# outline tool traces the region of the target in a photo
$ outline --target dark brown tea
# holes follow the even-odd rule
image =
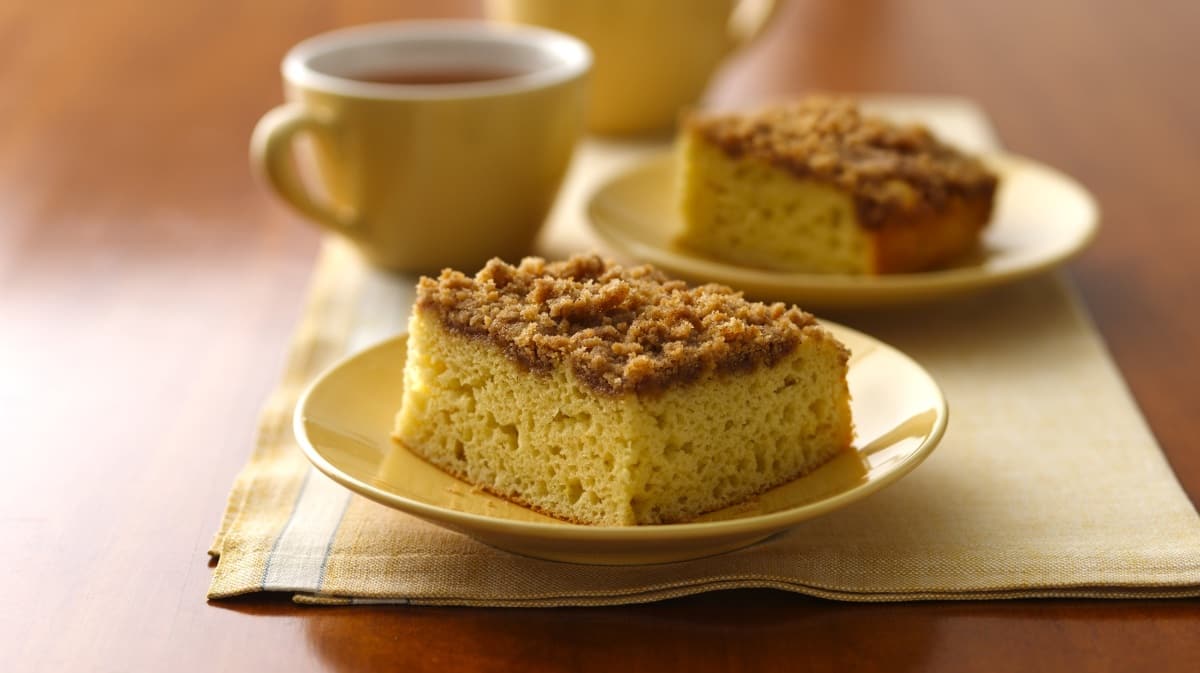
[[[492,81],[510,78],[526,74],[520,71],[485,68],[448,68],[435,70],[375,70],[353,75],[351,79],[370,83],[408,85],[431,85],[472,83]]]

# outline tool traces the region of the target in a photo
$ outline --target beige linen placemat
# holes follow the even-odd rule
[[[547,606],[631,603],[737,587],[766,587],[837,599],[863,601],[1037,597],[1175,597],[1200,595],[1200,519],[1177,482],[1070,285],[1055,275],[952,302],[912,309],[830,315],[905,350],[933,373],[950,399],[953,417],[941,446],[914,473],[870,498],[742,551],[683,563],[632,567],[598,567],[547,562],[508,554],[351,494],[308,466],[291,437],[291,412],[304,385],[339,357],[404,329],[415,279],[371,270],[343,245],[330,240],[323,250],[282,382],[266,404],[251,460],[238,477],[211,553],[219,556],[208,597],[215,599],[261,591],[288,591],[300,602]],[[582,206],[591,190],[608,174],[658,146],[590,143],[582,148],[540,247],[549,256],[600,248],[582,226]],[[954,99],[891,99],[875,104],[893,116],[921,118],[961,145],[978,150],[996,147],[988,123],[972,104]]]

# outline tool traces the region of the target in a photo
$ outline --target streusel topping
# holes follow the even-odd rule
[[[749,156],[759,158],[801,176],[825,182],[852,192],[863,225],[875,229],[895,211],[911,211],[926,205],[939,210],[952,195],[994,194],[998,179],[977,158],[971,157],[938,140],[922,125],[897,125],[878,118],[863,115],[853,100],[815,95],[797,102],[768,107],[751,113],[691,117],[687,123],[688,128],[734,157]]]
[[[561,362],[572,368],[580,380],[606,395],[653,392],[697,379],[706,373],[750,370],[761,365],[770,365],[792,351],[807,334],[827,335],[811,315],[780,303],[766,304],[748,301],[728,287],[712,284],[689,288],[683,281],[671,280],[649,265],[626,268],[594,255],[576,255],[565,261],[551,262],[530,256],[515,267],[494,258],[473,278],[447,268],[438,279],[422,278],[418,284],[417,311],[435,312],[446,329],[492,342],[514,360],[531,369],[544,371]]]

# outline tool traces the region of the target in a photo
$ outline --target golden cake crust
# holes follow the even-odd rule
[[[816,96],[797,102],[767,107],[755,112],[720,115],[694,115],[686,121],[687,128],[733,157],[753,156],[792,173],[842,188],[853,196],[862,227],[877,230],[898,215],[919,211],[944,209],[950,201],[960,198],[985,200],[990,206],[998,180],[981,162],[939,141],[924,126],[895,124],[862,114],[853,100]]]
[[[770,365],[794,350],[805,336],[826,334],[811,315],[780,303],[768,304],[750,302],[728,287],[713,284],[690,288],[681,281],[671,280],[648,265],[626,268],[594,255],[576,255],[565,261],[549,263],[538,257],[525,258],[517,267],[493,258],[474,278],[447,268],[437,279],[422,278],[418,285],[416,310],[435,314],[446,329],[492,342],[509,357],[532,370],[546,370],[562,362],[571,368],[579,379],[598,392],[611,395],[654,392],[693,381],[706,374],[750,370],[761,365]]]

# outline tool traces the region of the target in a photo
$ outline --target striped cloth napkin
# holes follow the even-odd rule
[[[290,429],[293,406],[307,381],[341,357],[404,329],[416,278],[373,271],[337,240],[324,246],[281,383],[266,404],[250,460],[237,478],[210,554],[219,557],[209,592],[210,600],[263,591],[290,592],[302,604],[395,603],[506,606],[592,605],[642,602],[726,588],[767,587],[836,599],[862,601],[1036,597],[1172,597],[1200,595],[1200,516],[1183,493],[1070,284],[1055,274],[967,299],[909,310],[829,315],[907,351],[932,372],[951,401],[952,421],[940,448],[914,473],[874,496],[744,550],[693,561],[653,566],[607,567],[564,564],[515,556],[358,497],[312,469],[297,448]],[[580,220],[587,195],[613,171],[662,146],[589,142],[582,147],[539,248],[549,257],[603,247],[590,237]],[[987,121],[971,103],[955,99],[888,99],[872,105],[895,118],[924,120],[944,136],[973,151],[997,147]]]

